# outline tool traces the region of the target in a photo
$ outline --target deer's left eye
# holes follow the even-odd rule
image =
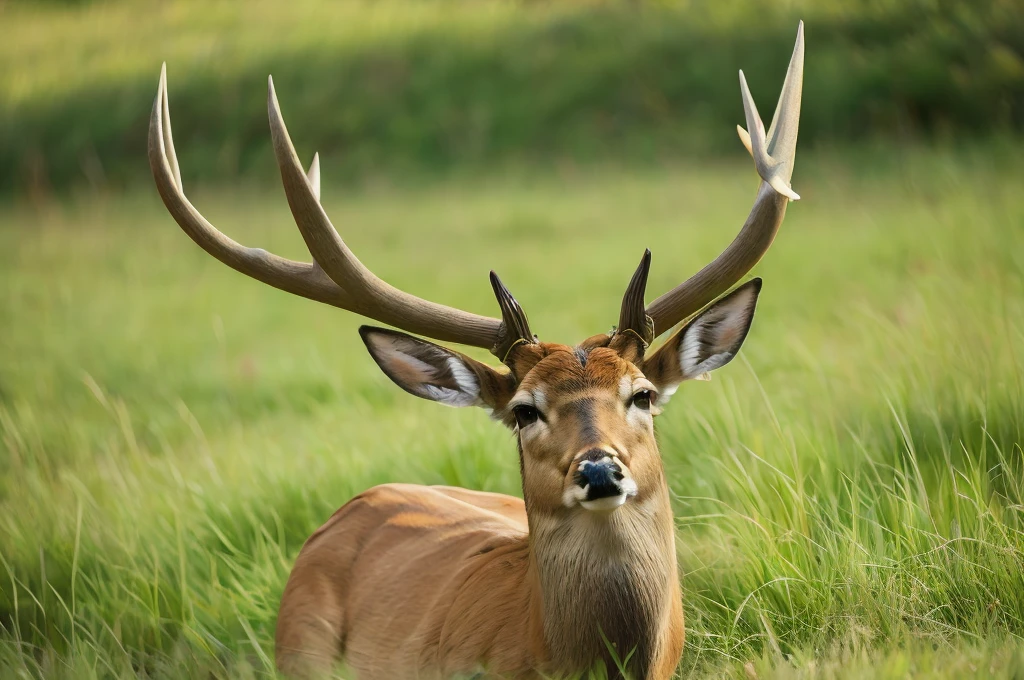
[[[540,413],[534,406],[520,404],[514,407],[512,411],[519,428],[522,429],[536,422],[540,417]]]
[[[643,390],[633,395],[630,401],[629,406],[635,406],[643,410],[649,410],[654,398],[652,392],[648,390]]]

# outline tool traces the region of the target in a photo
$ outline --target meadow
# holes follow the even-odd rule
[[[292,562],[306,537],[350,497],[375,484],[400,480],[521,494],[514,439],[482,412],[450,409],[415,399],[395,387],[366,355],[353,314],[286,295],[228,270],[197,248],[165,214],[145,165],[145,130],[161,61],[168,61],[171,105],[186,194],[212,222],[239,242],[307,260],[270,160],[264,101],[266,73],[273,72],[286,118],[303,159],[322,151],[325,207],[348,244],[380,277],[418,295],[483,314],[497,313],[486,273],[499,271],[543,339],[571,343],[613,326],[624,286],[645,246],[654,252],[649,299],[701,268],[733,238],[748,213],[758,180],[733,131],[742,116],[735,69],[743,67],[764,116],[774,103],[799,16],[807,21],[807,73],[793,203],[775,245],[752,273],[765,281],[753,327],[739,358],[708,381],[685,386],[656,422],[674,505],[688,636],[680,678],[1024,678],[1024,82],[1024,21],[1015,0],[796,0],[768,5],[687,0],[632,3],[349,2],[328,6],[320,0],[28,2],[0,2],[0,678],[272,677],[275,611]]]
[[[713,379],[684,388],[657,423],[675,504],[688,633],[680,677],[746,677],[749,663],[761,677],[1017,677],[1024,672],[1024,373],[1024,248],[1021,153],[1011,146],[955,149],[896,149],[804,154],[793,184],[805,199],[792,206],[776,244],[754,272],[766,279],[759,310],[741,357]],[[356,316],[267,288],[226,269],[195,247],[164,212],[153,190],[111,198],[88,194],[34,208],[28,203],[0,208],[0,641],[0,675],[7,677],[257,677],[271,671],[275,609],[292,560],[305,537],[352,495],[379,482],[410,480],[520,494],[515,446],[508,433],[482,413],[414,400],[381,375],[358,340]],[[524,305],[541,337],[570,342],[614,324],[619,296],[643,247],[654,249],[651,292],[667,289],[710,259],[733,237],[749,207],[757,179],[745,159],[548,174],[527,173],[356,188],[334,185],[326,158],[324,203],[344,237],[369,266],[401,288],[483,313],[494,312],[485,272],[496,268]],[[243,184],[195,189],[191,198],[221,229],[243,242],[295,257],[305,255],[280,191]]]

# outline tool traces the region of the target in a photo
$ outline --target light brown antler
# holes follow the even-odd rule
[[[271,80],[269,86],[268,106],[274,150],[280,169],[285,192],[293,216],[314,261],[306,263],[284,259],[260,249],[245,247],[221,233],[195,209],[183,193],[180,171],[173,144],[167,97],[166,70],[164,65],[150,122],[149,139],[149,159],[158,190],[168,210],[182,229],[205,251],[233,269],[281,290],[348,310],[407,331],[440,340],[503,351],[505,330],[501,321],[424,300],[397,289],[377,277],[360,262],[339,236],[320,204],[320,177],[318,155],[314,158],[308,173],[303,171],[282,118]]]
[[[760,259],[770,246],[783,220],[788,202],[799,198],[790,185],[794,165],[802,89],[804,51],[803,22],[800,22],[794,49],[777,107],[767,136],[741,70],[740,79],[747,129],[737,126],[741,140],[754,159],[756,169],[762,180],[751,212],[737,237],[717,258],[683,283],[655,300],[645,310],[653,322],[656,336],[699,310],[741,279]]]

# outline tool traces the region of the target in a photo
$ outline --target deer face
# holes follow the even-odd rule
[[[574,348],[551,346],[547,354],[522,380],[506,409],[510,416],[508,421],[517,434],[522,460],[523,485],[529,508],[553,512],[560,508],[605,512],[612,511],[656,485],[662,473],[653,427],[653,411],[658,390],[636,366],[608,347]]]
[[[514,348],[507,361],[509,372],[497,370],[464,355],[396,331],[365,327],[360,332],[373,358],[393,381],[411,394],[452,406],[483,406],[515,432],[520,450],[524,495],[528,511],[549,514],[571,511],[609,513],[629,503],[641,503],[663,488],[663,470],[654,430],[654,418],[683,381],[700,378],[734,358],[749,329],[761,283],[756,278],[706,309],[647,358],[644,344],[636,334],[597,335],[576,347],[547,343],[524,343]]]

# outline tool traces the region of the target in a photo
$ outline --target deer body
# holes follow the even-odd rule
[[[616,328],[572,346],[539,342],[518,302],[492,271],[491,280],[502,319],[480,316],[418,298],[382,282],[357,259],[338,234],[321,206],[318,159],[304,172],[290,141],[271,82],[268,105],[274,148],[291,211],[314,262],[296,262],[238,244],[214,228],[185,198],[173,145],[164,71],[150,122],[149,160],[162,200],[182,229],[208,253],[240,272],[288,292],[343,308],[434,339],[488,348],[503,364],[500,369],[406,333],[365,326],[359,331],[372,358],[392,381],[410,394],[454,407],[481,406],[515,432],[524,499],[454,488],[388,484],[363,492],[336,512],[303,546],[282,596],[276,635],[277,665],[291,676],[321,675],[343,658],[361,680],[447,677],[475,673],[524,678],[581,673],[603,663],[612,678],[621,677],[620,665],[631,680],[661,680],[671,676],[683,651],[684,629],[670,497],[653,421],[683,381],[704,378],[736,357],[750,327],[762,282],[755,278],[722,295],[748,273],[772,243],[790,202],[799,198],[791,187],[802,88],[803,34],[802,23],[779,102],[767,133],[740,72],[747,129],[738,130],[761,179],[752,210],[738,236],[712,263],[647,306],[644,295],[652,256],[646,251],[625,292]],[[654,338],[686,320],[659,348],[649,351]]]
[[[584,583],[595,592],[618,594],[621,605],[654,603],[650,610],[630,607],[649,623],[641,637],[631,625],[616,631],[607,620],[604,634],[620,648],[650,655],[651,678],[668,678],[682,650],[683,622],[674,555],[665,554],[658,565],[627,559],[639,546],[618,545],[621,536],[602,536],[613,541],[606,555],[577,549],[578,561],[564,558],[554,536],[532,547],[523,501],[513,497],[448,487],[389,484],[370,489],[346,504],[306,542],[297,560],[283,598],[278,627],[278,649],[306,649],[306,655],[279,655],[283,670],[301,672],[312,667],[330,668],[340,650],[348,666],[362,678],[446,678],[483,669],[495,674],[531,678],[537,669],[588,667],[596,657],[612,664],[596,625],[600,620],[595,593],[580,601],[577,584]],[[575,620],[545,616],[545,611],[570,601]],[[604,533],[593,524],[580,533]],[[662,641],[651,650],[644,645],[647,639]]]
[[[393,484],[372,488],[347,503],[307,541],[297,559],[283,597],[277,632],[278,662],[283,671],[301,672],[316,667],[329,669],[340,652],[361,678],[445,677],[474,670],[483,663],[504,670],[531,669],[543,655],[541,638],[526,646],[517,643],[529,637],[531,619],[541,619],[530,597],[527,528],[522,502],[514,498],[452,488]],[[304,650],[292,655],[285,650]]]

